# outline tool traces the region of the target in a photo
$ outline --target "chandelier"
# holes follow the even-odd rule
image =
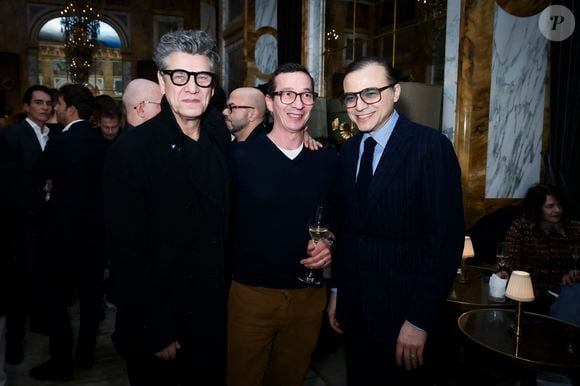
[[[91,0],[72,0],[61,12],[61,30],[64,35],[65,52],[66,60],[73,83],[87,84],[91,69],[93,57],[96,50],[97,37],[99,32],[99,13],[93,9]]]

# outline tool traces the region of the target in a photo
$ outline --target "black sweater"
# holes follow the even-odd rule
[[[265,134],[253,140],[232,145],[230,164],[232,199],[232,225],[233,243],[232,248],[233,270],[233,279],[243,284],[273,288],[301,288],[305,286],[296,278],[304,269],[298,261],[307,257],[308,231],[308,222],[318,205],[328,201],[334,184],[336,167],[336,153],[327,149],[312,151],[304,148],[294,161],[285,156]]]

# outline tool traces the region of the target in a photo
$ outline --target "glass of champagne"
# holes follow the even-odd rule
[[[572,258],[574,259],[574,268],[575,272],[578,268],[577,267],[577,262],[580,256],[580,243],[576,242],[577,243],[573,243],[570,248]]]
[[[309,233],[312,241],[315,245],[322,239],[326,238],[329,232],[329,226],[325,208],[323,205],[318,205],[314,215],[310,220],[308,226]],[[308,269],[307,273],[303,275],[299,275],[298,279],[302,282],[310,286],[318,286],[322,284],[322,269]]]
[[[511,252],[511,243],[507,242],[500,242],[498,245],[496,255],[497,260],[498,264],[498,271],[508,271],[509,255]]]

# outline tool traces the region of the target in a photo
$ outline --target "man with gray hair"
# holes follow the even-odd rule
[[[162,94],[158,83],[142,78],[138,78],[131,81],[127,86],[124,91],[122,99],[126,115],[127,128],[132,128],[138,126],[158,114],[161,110],[161,100]]]
[[[155,50],[154,59],[159,70],[158,77],[162,97],[160,113],[141,125],[139,129],[127,132],[111,148],[106,162],[104,187],[105,215],[114,300],[118,308],[114,340],[118,350],[126,358],[129,378],[132,385],[225,385],[225,313],[226,283],[224,269],[224,248],[228,208],[228,194],[226,156],[230,142],[230,136],[219,111],[208,105],[215,88],[218,59],[215,40],[202,31],[180,30],[164,34]]]

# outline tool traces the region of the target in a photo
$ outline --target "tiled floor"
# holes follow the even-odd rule
[[[73,380],[65,383],[59,382],[40,382],[32,379],[28,374],[30,368],[44,362],[48,355],[48,338],[42,335],[33,333],[26,335],[25,348],[26,355],[23,363],[15,366],[7,365],[8,386],[54,386],[58,385],[93,386],[128,386],[129,384],[126,374],[124,361],[118,356],[112,344],[110,337],[113,330],[115,309],[108,307],[106,320],[101,324],[100,333],[97,344],[96,361],[94,368],[88,371],[76,371]],[[304,386],[346,386],[342,350],[331,354],[318,355],[313,359],[312,368],[309,373]],[[79,315],[73,310],[72,314],[74,319]],[[77,325],[79,320],[73,320],[73,325]]]

